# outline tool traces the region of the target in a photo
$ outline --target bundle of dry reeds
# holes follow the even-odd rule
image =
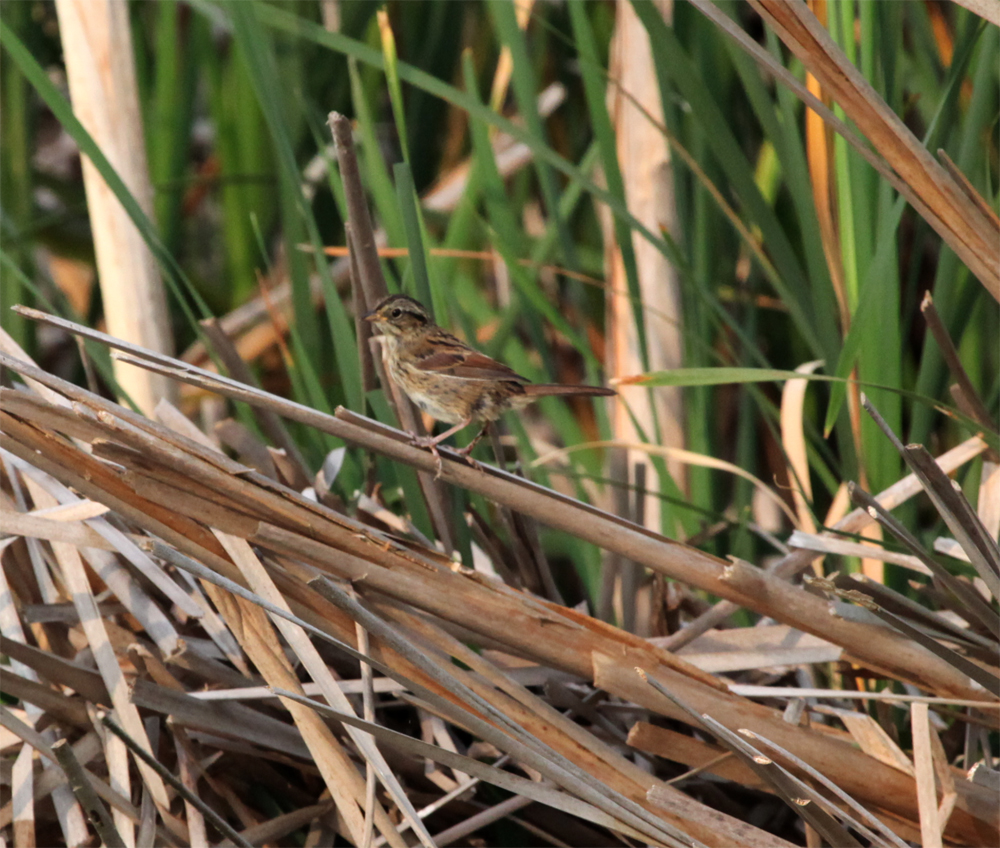
[[[853,532],[925,487],[940,504],[962,550],[982,569],[979,583],[951,575],[920,550],[942,612],[916,606],[884,587],[848,580],[825,586],[834,595],[861,598],[870,609],[824,598],[781,578],[838,544],[834,537],[805,539],[772,571],[722,561],[497,469],[472,467],[445,450],[443,480],[615,551],[650,568],[770,617],[775,624],[696,638],[680,654],[450,561],[439,551],[304,496],[289,485],[303,471],[277,450],[268,474],[227,456],[169,404],[161,403],[154,422],[5,353],[1,362],[17,380],[2,391],[4,526],[3,691],[18,704],[3,707],[4,759],[11,788],[0,827],[37,827],[41,840],[58,822],[69,845],[87,842],[81,804],[106,844],[271,844],[307,827],[306,845],[333,844],[334,833],[356,845],[451,844],[497,818],[513,816],[540,842],[552,844],[773,845],[775,835],[702,803],[703,773],[743,785],[759,799],[782,798],[829,844],[901,844],[900,839],[986,844],[997,839],[989,760],[972,780],[949,764],[935,729],[939,710],[966,723],[965,766],[976,760],[979,735],[997,726],[996,622],[989,594],[996,588],[995,544],[944,476],[986,448],[977,438],[929,463],[841,523]],[[435,460],[396,431],[345,410],[332,417],[58,319],[27,313],[118,348],[129,361],[339,436],[349,443],[430,472]],[[874,677],[905,681],[911,694],[776,689],[732,682],[749,669],[799,666],[848,659]],[[828,705],[821,699],[857,696],[911,710],[913,759],[867,713]],[[293,809],[275,808],[246,796],[251,782]]]

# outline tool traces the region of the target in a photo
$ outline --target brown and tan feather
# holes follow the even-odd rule
[[[612,389],[584,385],[534,384],[507,366],[475,350],[433,323],[427,311],[419,302],[402,295],[393,295],[381,302],[365,319],[375,324],[381,336],[387,372],[413,402],[435,419],[457,426],[426,442],[433,447],[448,435],[475,421],[489,422],[498,419],[505,411],[521,408],[539,398],[547,396],[608,396],[616,394]]]

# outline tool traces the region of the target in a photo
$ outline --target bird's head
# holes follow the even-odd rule
[[[424,306],[417,301],[405,295],[393,295],[381,301],[371,312],[364,316],[365,320],[373,323],[379,332],[388,335],[398,336],[408,332],[424,328],[432,323],[428,312]]]

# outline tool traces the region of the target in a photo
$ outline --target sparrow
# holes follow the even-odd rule
[[[507,366],[477,351],[434,323],[424,306],[408,296],[394,294],[384,299],[363,318],[373,324],[380,335],[387,374],[419,408],[435,419],[453,426],[435,437],[413,437],[413,445],[430,448],[437,461],[437,477],[441,474],[442,464],[436,445],[473,422],[482,422],[484,426],[472,442],[457,452],[466,457],[486,432],[488,425],[507,411],[521,409],[539,398],[549,396],[609,396],[617,394],[613,389],[584,385],[534,384]]]

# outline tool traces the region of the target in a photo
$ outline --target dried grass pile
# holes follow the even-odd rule
[[[4,779],[11,789],[0,822],[17,834],[34,827],[39,841],[88,842],[81,803],[108,844],[281,844],[296,832],[310,844],[446,844],[467,842],[486,824],[510,816],[540,844],[775,845],[796,832],[791,809],[827,844],[901,845],[900,840],[995,844],[996,809],[986,733],[996,727],[996,622],[991,599],[997,564],[989,535],[945,475],[987,448],[973,438],[878,497],[883,512],[928,487],[982,578],[954,577],[919,549],[939,612],[908,602],[885,587],[844,579],[825,584],[833,601],[782,579],[840,543],[833,535],[804,539],[771,571],[720,560],[499,470],[472,467],[445,451],[443,482],[472,491],[773,619],[775,624],[700,637],[679,653],[454,563],[437,550],[302,495],[289,485],[304,471],[275,450],[272,477],[225,455],[173,407],[162,403],[154,422],[5,353],[1,362],[15,380],[2,390],[3,524],[3,692],[18,703],[3,706]],[[78,326],[66,327],[119,348],[131,361],[314,426],[427,473],[435,460],[392,429],[345,411],[331,417]],[[904,681],[910,694],[868,693],[884,711],[909,706],[914,734],[909,754],[866,712],[826,704],[820,691],[763,685],[788,679],[788,669],[833,661],[856,663],[869,678]],[[987,755],[972,781],[952,764],[938,735],[939,713],[956,720],[964,735],[964,766]],[[849,514],[841,529],[856,532],[881,514],[874,507]],[[837,594],[866,603],[849,607]]]

